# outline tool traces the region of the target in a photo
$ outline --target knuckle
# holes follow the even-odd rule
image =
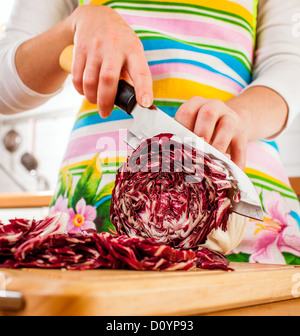
[[[178,110],[176,114],[178,118],[179,117],[186,117],[193,116],[194,114],[194,112],[189,108],[188,104],[182,104]]]
[[[108,84],[110,84],[114,82],[119,79],[119,75],[115,70],[111,69],[107,68],[109,69],[104,69],[100,74],[100,80],[105,83]]]
[[[76,88],[80,88],[82,85],[82,77],[80,76],[73,75],[72,77],[72,81],[74,85]]]
[[[98,80],[97,82],[97,79],[93,76],[86,76],[84,79],[84,87],[87,89],[92,89],[96,88]]]
[[[224,104],[221,100],[217,99],[210,99],[204,103],[202,107],[204,111],[207,111],[207,113],[212,113],[214,114],[218,112],[216,111],[219,111],[224,108]]]
[[[209,103],[205,103],[199,110],[199,111],[205,119],[210,119],[208,120],[214,119],[217,115],[218,114],[215,108]]]

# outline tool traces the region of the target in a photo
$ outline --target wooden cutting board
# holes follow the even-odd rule
[[[103,315],[107,316],[130,315],[157,315],[196,315],[209,313],[291,299],[295,299],[295,295],[300,294],[300,268],[292,266],[283,266],[239,263],[230,264],[236,271],[232,272],[203,270],[166,272],[152,271],[100,270],[76,271],[36,269],[0,269],[0,277],[5,280],[6,290],[20,291],[24,296],[26,304],[24,309],[17,313],[2,312],[3,315]]]

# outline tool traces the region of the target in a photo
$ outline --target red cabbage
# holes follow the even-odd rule
[[[131,237],[152,238],[158,243],[171,245],[176,248],[193,249],[204,243],[209,233],[214,229],[220,228],[225,232],[229,214],[230,200],[227,192],[234,187],[225,170],[207,156],[186,145],[177,142],[171,139],[171,135],[161,135],[150,139],[143,140],[140,145],[133,153],[119,170],[116,177],[116,181],[112,196],[111,211],[111,220],[119,234]]]

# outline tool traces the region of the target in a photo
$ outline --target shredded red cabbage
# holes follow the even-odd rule
[[[21,267],[48,268],[65,268],[70,270],[103,269],[157,270],[186,270],[197,267],[202,268],[230,270],[228,260],[221,256],[205,249],[196,252],[192,250],[180,250],[156,242],[152,239],[136,238],[106,232],[100,233],[94,230],[89,230],[78,233],[60,233],[65,231],[67,221],[64,215],[59,213],[42,220],[32,220],[18,219],[10,220],[9,224],[0,223],[0,267],[16,268]]]

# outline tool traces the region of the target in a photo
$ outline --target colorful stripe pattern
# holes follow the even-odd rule
[[[206,98],[218,98],[224,101],[240,93],[251,80],[254,40],[256,24],[256,1],[251,0],[241,1],[216,0],[212,1],[205,0],[157,1],[108,1],[95,0],[90,2],[84,1],[85,5],[89,3],[109,6],[118,12],[131,26],[142,41],[153,79],[153,84],[155,104],[165,112],[173,117],[181,104],[193,96],[200,95]],[[65,155],[63,167],[77,161],[84,161],[97,153],[96,143],[102,136],[106,137],[106,132],[101,132],[109,130],[115,139],[119,138],[118,129],[129,127],[131,122],[131,117],[116,107],[110,117],[103,119],[99,116],[96,106],[84,101],[75,121],[68,148]],[[116,156],[110,151],[112,155],[111,160]],[[114,172],[119,167],[116,163]]]
[[[173,117],[179,107],[183,102],[196,95],[200,95],[206,98],[217,98],[224,101],[238,94],[250,83],[253,57],[253,48],[256,24],[256,8],[253,4],[253,0],[239,1],[218,0],[210,1],[205,0],[193,1],[112,1],[106,2],[95,0],[91,4],[104,4],[116,10],[131,26],[142,41],[151,72],[153,77],[155,104]],[[131,118],[117,108],[110,119],[103,120],[95,115],[81,113],[75,124],[75,129],[86,125],[95,124],[117,120]],[[92,108],[96,113],[96,107]]]
[[[297,197],[292,189],[287,175],[281,162],[279,150],[271,143],[263,141],[248,144],[247,161],[247,166],[245,170],[246,173],[253,183],[259,190],[263,189],[271,191],[276,191],[284,197],[297,201]]]

